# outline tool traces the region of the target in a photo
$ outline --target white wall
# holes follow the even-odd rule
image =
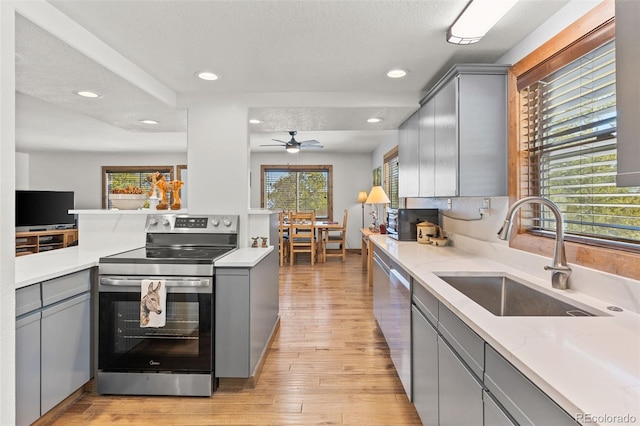
[[[348,209],[347,238],[347,248],[361,249],[361,242],[359,230],[362,226],[362,205],[356,202],[358,192],[364,190],[368,192],[372,186],[371,159],[369,154],[336,154],[316,152],[306,153],[302,151],[298,154],[289,154],[283,151],[282,153],[251,153],[250,163],[251,167],[251,187],[250,196],[252,208],[260,208],[261,182],[260,165],[333,165],[333,220],[341,222],[344,209]],[[370,223],[370,217],[366,215],[371,208],[365,205],[365,224]]]
[[[167,166],[174,166],[187,163],[187,154],[172,154],[152,153],[136,154],[128,153],[124,155],[116,153],[111,154],[99,153],[36,153],[28,154],[29,164],[28,189],[35,190],[62,190],[75,192],[75,209],[102,209],[101,199],[102,173],[102,166],[128,166],[132,165]]]
[[[15,181],[16,189],[21,190],[25,190],[29,189],[29,155],[27,154],[15,152],[15,163],[16,179]]]
[[[0,1],[0,172],[0,322],[0,392],[0,425],[11,425],[15,423],[15,262],[14,234],[15,230],[15,74],[15,14],[13,2]]]

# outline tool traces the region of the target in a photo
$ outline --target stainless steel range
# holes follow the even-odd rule
[[[214,305],[215,261],[238,247],[239,216],[156,214],[146,218],[146,243],[144,247],[101,258],[99,262],[97,362],[96,392],[100,394],[128,394],[210,396],[215,389],[214,358]],[[164,311],[158,309],[158,314],[163,315],[163,324],[159,326],[146,326],[142,320],[144,289],[148,281],[165,284]]]

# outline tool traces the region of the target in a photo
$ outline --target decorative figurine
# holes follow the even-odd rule
[[[251,238],[253,241],[251,247],[253,248],[257,248],[258,246],[258,241],[259,237],[251,237]]]
[[[267,248],[267,241],[268,237],[260,237],[262,241],[262,243],[261,247],[263,248]]]
[[[161,195],[161,201],[156,207],[157,210],[168,210],[167,194],[173,193],[174,201],[170,207],[173,210],[179,210],[181,207],[181,200],[179,194],[179,190],[184,186],[184,182],[177,180],[170,181],[166,181],[164,176],[162,175],[156,179],[156,183]]]

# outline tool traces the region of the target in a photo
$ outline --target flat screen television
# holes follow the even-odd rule
[[[67,211],[74,209],[74,192],[69,191],[16,190],[15,211],[16,229],[25,231],[46,230],[64,228],[71,228],[75,226],[75,216]]]

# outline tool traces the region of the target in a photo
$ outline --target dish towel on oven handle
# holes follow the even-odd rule
[[[141,284],[140,321],[140,327],[164,327],[166,323],[166,284],[164,279],[156,280],[142,279]]]

